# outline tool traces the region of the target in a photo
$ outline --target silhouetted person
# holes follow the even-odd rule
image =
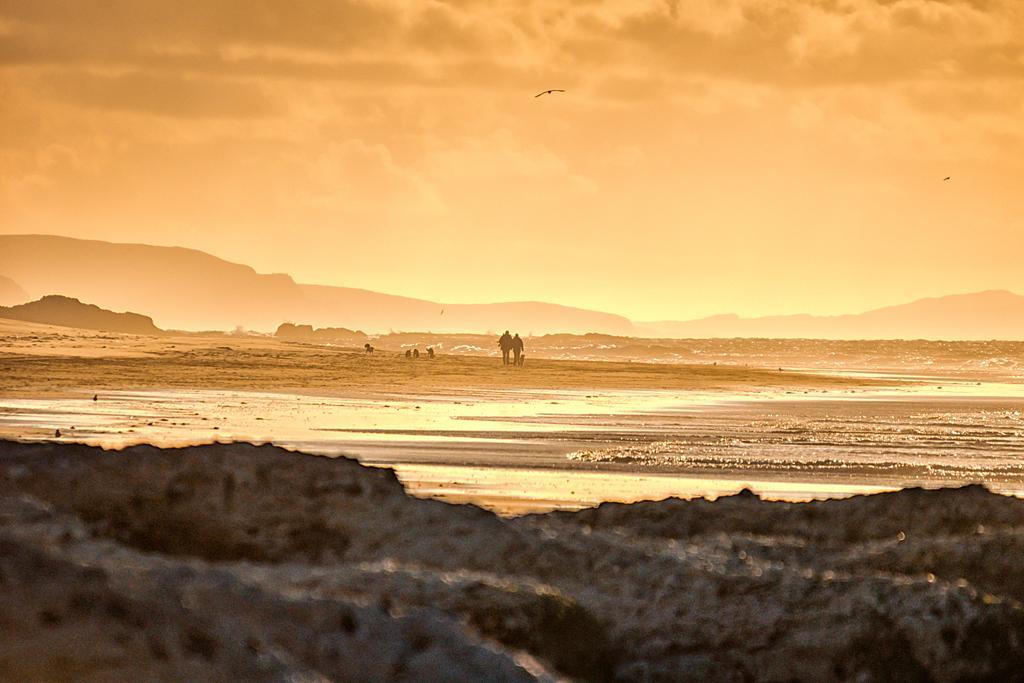
[[[512,337],[507,329],[499,339],[498,344],[502,352],[503,365],[509,365],[509,356],[512,346]]]
[[[516,333],[512,340],[512,348],[514,355],[514,363],[517,367],[521,365],[521,358],[524,348],[524,343],[517,333]]]
[[[408,359],[411,359],[412,357],[412,351],[408,349],[407,349],[405,353],[405,357]]]
[[[427,354],[429,359],[433,359],[435,356],[435,352],[433,348],[434,347],[428,347],[427,350]]]
[[[420,353],[418,349],[414,349],[413,352],[413,358],[417,359],[420,357]]]

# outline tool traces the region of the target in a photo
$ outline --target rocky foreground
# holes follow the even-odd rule
[[[770,503],[746,493],[713,502],[669,500],[504,520],[478,508],[410,498],[389,470],[242,443],[167,450],[142,446],[111,453],[81,445],[0,442],[0,680],[397,680],[816,680],[1015,680],[1024,674],[1024,572],[1024,502],[974,487],[936,491],[918,490],[810,504]]]

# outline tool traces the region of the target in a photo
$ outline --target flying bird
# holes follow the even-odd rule
[[[543,95],[551,94],[557,92],[567,92],[563,89],[550,89],[539,93],[534,97],[537,98]]]
[[[950,178],[952,177],[948,176],[943,179],[944,181],[948,181],[952,179]]]

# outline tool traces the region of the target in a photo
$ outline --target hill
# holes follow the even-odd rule
[[[229,330],[236,327],[271,332],[283,321],[294,321],[317,328],[344,328],[372,333],[407,331],[442,333],[488,333],[510,328],[526,335],[599,333],[633,337],[696,338],[944,339],[951,340],[1024,339],[1024,297],[1008,291],[997,290],[930,298],[861,313],[831,316],[789,315],[748,318],[725,314],[696,320],[635,323],[619,315],[540,302],[514,302],[483,304],[450,304],[347,287],[301,284],[284,274],[260,274],[252,268],[191,249],[95,241],[43,235],[0,235],[0,304],[17,302],[55,292],[76,296],[110,310],[143,310],[163,327],[187,330]]]
[[[794,315],[745,318],[733,315],[723,315],[689,321],[668,321],[637,324],[638,334],[676,338],[753,337],[776,338],[873,339],[1017,340],[1024,339],[1024,297],[1005,290],[993,290],[982,292],[921,299],[910,303],[880,308],[863,313],[831,316]]]
[[[18,284],[8,277],[0,276],[0,306],[6,306],[19,304],[27,301],[31,298]]]
[[[353,288],[299,284],[285,274],[259,274],[253,268],[191,249],[115,243],[45,235],[0,235],[0,271],[16,280],[33,296],[62,291],[111,309],[145,310],[164,327],[189,330],[246,328],[273,332],[282,320],[297,320],[319,327],[341,326],[373,332],[396,330],[420,330],[468,332],[513,328],[525,333],[550,331],[632,333],[632,323],[622,316],[538,302],[483,304],[450,304]]]
[[[158,335],[163,333],[149,317],[131,312],[119,313],[103,309],[95,305],[83,303],[77,299],[58,295],[48,295],[36,301],[9,307],[0,307],[0,318],[83,329],[145,335]]]

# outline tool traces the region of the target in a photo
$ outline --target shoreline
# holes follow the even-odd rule
[[[142,444],[177,446],[216,442],[268,443],[322,455],[348,455],[374,466],[397,467],[411,490],[451,500],[473,502],[506,512],[649,498],[635,482],[647,482],[659,495],[714,496],[750,485],[761,491],[799,488],[797,499],[907,486],[936,486],[983,482],[1014,492],[1024,490],[1024,385],[1005,377],[1005,383],[849,368],[826,371],[719,365],[532,359],[526,368],[507,368],[489,356],[449,356],[411,361],[390,352],[373,355],[262,338],[148,338],[39,327],[17,342],[34,353],[0,351],[0,437],[50,441],[60,429],[61,441],[120,447]],[[558,492],[552,481],[574,476],[588,485]],[[446,472],[462,486],[439,485]],[[13,331],[0,323],[0,340]]]
[[[177,447],[216,442],[271,443],[288,449],[328,456],[346,455],[370,466],[394,469],[411,494],[480,505],[506,515],[671,497],[716,497],[748,488],[778,500],[810,500],[918,486],[944,487],[978,482],[1010,495],[1024,494],[1024,467],[1015,463],[1015,449],[1024,447],[1005,443],[989,450],[1006,452],[1002,459],[988,459],[950,470],[941,451],[921,461],[921,455],[888,455],[889,448],[914,448],[914,441],[873,443],[870,438],[854,450],[842,440],[832,445],[800,444],[787,446],[786,430],[819,424],[818,413],[833,421],[844,413],[857,422],[862,412],[945,415],[948,409],[969,407],[984,414],[1011,405],[1024,410],[1024,395],[1015,398],[978,396],[990,387],[944,385],[949,395],[937,395],[922,387],[854,394],[762,395],[671,392],[486,391],[469,400],[465,394],[399,395],[386,399],[207,390],[111,393],[95,401],[80,392],[74,399],[0,399],[0,436],[50,442],[53,424],[62,429],[62,440],[119,449],[138,444]],[[880,434],[887,439],[908,429],[897,422]],[[953,448],[969,435],[951,436],[935,433]],[[929,428],[929,419],[911,429]]]

